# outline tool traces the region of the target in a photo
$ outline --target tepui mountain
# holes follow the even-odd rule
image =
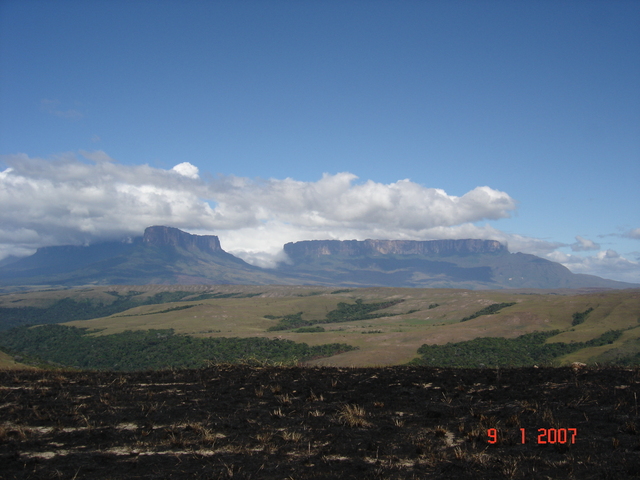
[[[357,287],[372,286],[487,289],[522,288],[550,289],[565,288],[636,288],[640,285],[610,280],[590,275],[574,274],[562,265],[533,255],[509,252],[506,246],[495,240],[461,239],[420,241],[400,240],[315,240],[286,243],[283,248],[290,260],[270,269],[254,266],[223,250],[218,237],[214,235],[195,235],[167,226],[147,227],[142,236],[127,242],[105,242],[87,246],[56,246],[39,248],[32,256],[9,260],[0,265],[0,284],[5,286],[28,285],[58,285],[62,286],[128,284],[297,284]]]

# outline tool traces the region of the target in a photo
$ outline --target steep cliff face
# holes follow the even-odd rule
[[[161,247],[171,246],[172,247],[179,247],[188,250],[192,250],[196,249],[206,252],[222,252],[218,236],[211,235],[195,235],[184,232],[176,228],[161,226],[153,226],[147,228],[144,233],[142,241],[144,245],[151,245]]]
[[[368,239],[363,241],[351,240],[346,241],[330,240],[318,240],[289,243],[284,245],[284,250],[290,258],[294,260],[309,257],[319,257],[325,255],[358,256],[404,255],[411,255],[444,256],[489,253],[493,254],[508,253],[507,248],[498,241],[473,239],[453,240],[414,241],[402,240],[374,240]]]
[[[159,284],[309,284],[354,287],[374,286],[487,289],[516,288],[638,288],[638,285],[626,284],[591,276],[574,274],[562,265],[535,256],[520,253],[510,254],[505,246],[496,241],[472,239],[460,240],[409,241],[395,240],[305,241],[285,244],[284,250],[294,262],[281,264],[275,269],[264,269],[251,265],[222,250],[218,237],[211,235],[193,235],[171,227],[154,226],[146,229],[143,236],[128,242],[108,242],[87,246],[69,246],[43,247],[34,254],[0,267],[0,292],[3,285],[13,288],[17,285]]]

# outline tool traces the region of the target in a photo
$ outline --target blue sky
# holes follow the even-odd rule
[[[283,242],[315,238],[494,238],[508,243],[510,250],[532,253],[563,263],[574,271],[640,283],[640,2],[374,1],[237,2],[5,1],[0,3],[0,198],[6,206],[0,222],[0,256],[28,253],[46,244],[85,243],[137,234],[151,224],[170,224],[191,232],[219,234],[223,247],[261,265],[276,261]]]

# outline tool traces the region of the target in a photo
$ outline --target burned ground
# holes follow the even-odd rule
[[[422,367],[354,368],[263,367],[222,365],[205,369],[127,373],[54,371],[0,371],[0,479],[215,478],[291,479],[534,478],[620,479],[640,477],[640,420],[638,416],[639,370],[616,368],[441,369]],[[538,428],[554,429],[555,443],[538,444]],[[576,431],[574,442],[571,433],[562,444],[555,433]],[[495,427],[498,443],[490,444],[487,432]],[[521,442],[521,428],[526,428],[526,444]]]

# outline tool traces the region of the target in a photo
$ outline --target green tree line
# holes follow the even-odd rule
[[[572,326],[575,326],[580,324],[584,322],[589,314],[594,310],[591,306],[590,308],[589,308],[583,312],[576,312],[572,314]]]
[[[560,329],[547,332],[536,332],[527,334],[511,339],[496,337],[477,338],[473,340],[442,345],[423,345],[417,350],[421,357],[413,360],[410,364],[443,367],[455,367],[476,368],[482,365],[489,366],[501,366],[518,367],[531,366],[535,364],[552,364],[555,359],[583,348],[610,344],[621,336],[622,332],[618,330],[611,330],[596,338],[585,342],[563,343],[544,343],[547,339],[560,333]]]
[[[200,338],[175,334],[173,329],[164,330],[128,331],[112,335],[96,336],[85,329],[60,325],[45,325],[31,328],[24,326],[0,332],[0,347],[14,354],[21,354],[62,365],[84,369],[111,370],[135,370],[173,368],[199,368],[211,363],[237,363],[249,358],[264,361],[292,363],[320,357],[324,357],[355,349],[351,345],[337,343],[312,346],[287,340],[260,338]]]
[[[278,324],[268,328],[267,331],[278,331],[310,326],[318,324],[336,323],[377,318],[381,317],[398,315],[399,314],[381,313],[369,313],[379,310],[387,308],[404,301],[400,299],[391,301],[364,304],[362,299],[357,299],[354,304],[339,302],[334,310],[327,313],[324,319],[314,320],[306,320],[302,319],[303,312],[281,316],[265,315],[265,318],[272,319],[279,319]]]
[[[460,320],[460,322],[464,322],[478,317],[484,315],[488,315],[497,313],[500,310],[504,308],[509,307],[516,304],[514,301],[510,303],[498,303],[490,305],[476,312],[475,313]]]

